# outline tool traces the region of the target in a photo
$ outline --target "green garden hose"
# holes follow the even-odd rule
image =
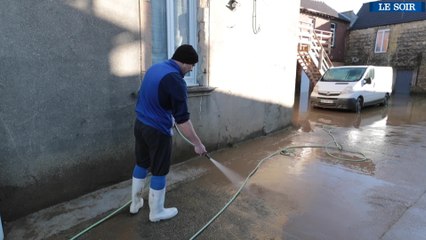
[[[328,155],[334,158],[344,161],[352,161],[357,162],[366,161],[367,159],[364,153],[345,150],[343,150],[343,147],[337,142],[335,138],[331,133],[331,128],[329,131],[323,127],[322,129],[328,133],[334,141],[331,141],[325,145],[317,145],[297,146],[293,146],[282,149],[273,153],[259,161],[257,165],[250,173],[244,181],[238,190],[224,206],[217,214],[213,217],[196,233],[189,239],[191,240],[195,239],[225,211],[232,203],[238,196],[246,185],[250,178],[253,176],[263,163],[265,161],[279,154],[288,156],[290,152],[289,150],[293,149],[308,148],[325,148]],[[330,153],[329,149],[336,149],[342,152],[357,154],[363,157],[359,158],[360,159],[344,158],[338,157]],[[330,146],[333,142],[336,146]]]
[[[93,224],[88,227],[76,235],[71,238],[70,240],[73,240],[78,239],[78,238],[92,229],[105,221],[113,216],[117,213],[131,204],[131,200],[116,210],[100,220]]]

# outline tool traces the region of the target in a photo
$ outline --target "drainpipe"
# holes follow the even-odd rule
[[[151,1],[141,0],[139,2],[139,12],[140,44],[140,74],[143,75],[152,64],[152,46],[151,24]],[[140,80],[142,80],[144,76],[140,76]]]

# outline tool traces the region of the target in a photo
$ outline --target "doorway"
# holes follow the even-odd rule
[[[397,94],[408,95],[410,94],[412,78],[413,78],[413,70],[397,70],[396,79],[394,89],[394,93]]]

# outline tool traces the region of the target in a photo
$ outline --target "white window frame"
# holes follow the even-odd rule
[[[388,44],[389,46],[389,41],[390,29],[380,29],[379,31],[378,29],[376,36],[375,47],[374,49],[375,53],[383,53],[387,52]],[[387,32],[387,44],[385,47],[385,38]],[[379,39],[379,35],[381,36]]]
[[[168,57],[171,58],[175,50],[181,43],[176,43],[175,38],[175,34],[176,30],[174,26],[175,26],[175,19],[174,15],[175,9],[175,0],[167,0],[167,37]],[[197,50],[197,45],[196,36],[197,30],[196,13],[197,9],[195,0],[185,0],[188,1],[189,27],[189,43],[183,43],[186,44],[191,44]],[[197,74],[197,67],[194,67],[192,71],[185,76],[185,80],[188,86],[194,86],[199,85],[196,78]]]
[[[330,23],[330,30],[332,33],[332,38],[331,47],[334,47],[335,45],[336,32],[337,24],[335,23]]]

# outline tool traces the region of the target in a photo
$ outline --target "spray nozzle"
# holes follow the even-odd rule
[[[210,160],[211,159],[212,159],[208,153],[205,153],[204,156]]]

